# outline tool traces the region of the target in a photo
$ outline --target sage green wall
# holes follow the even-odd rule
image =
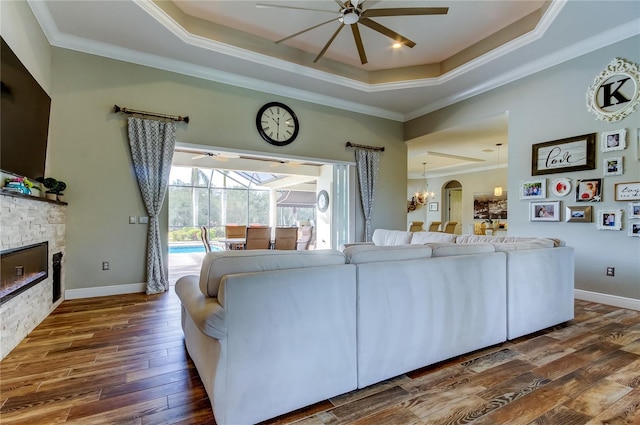
[[[640,299],[640,239],[627,236],[627,202],[614,202],[614,183],[640,180],[637,133],[640,126],[640,110],[613,124],[600,121],[587,111],[585,102],[587,90],[594,80],[614,58],[621,57],[640,64],[640,37],[636,36],[569,61],[505,86],[418,118],[406,123],[405,136],[407,140],[436,131],[483,119],[508,111],[509,115],[509,151],[508,192],[516,194],[519,182],[531,179],[531,148],[533,144],[590,133],[598,133],[625,128],[628,132],[627,149],[619,153],[624,156],[624,176],[603,177],[602,157],[618,156],[611,153],[603,154],[597,149],[595,170],[538,176],[549,180],[562,176],[573,179],[604,178],[603,202],[591,204],[595,212],[599,209],[621,209],[625,210],[623,231],[603,231],[596,229],[596,223],[528,222],[528,202],[509,196],[509,235],[559,237],[575,248],[576,258],[576,289],[629,298]],[[576,205],[573,192],[568,196],[560,198],[550,195],[548,199],[561,201],[563,210],[566,205]],[[616,277],[605,277],[606,266],[616,266]],[[472,192],[465,190],[464,176],[460,176],[467,205]],[[437,181],[430,179],[430,184],[438,185]]]
[[[68,206],[66,273],[67,289],[141,283],[145,281],[146,225],[128,225],[128,215],[146,215],[132,170],[126,130],[126,115],[111,113],[114,104],[137,109],[190,116],[190,124],[178,123],[177,140],[181,142],[272,154],[281,154],[339,161],[354,161],[354,151],[345,147],[347,141],[386,147],[380,161],[380,179],[375,202],[381,206],[374,211],[373,226],[403,228],[405,222],[406,148],[402,140],[403,124],[397,122],[281,97],[64,49],[53,48],[53,94],[50,136],[52,149],[48,159],[50,175],[68,183],[65,195]],[[255,116],[260,106],[269,101],[283,101],[294,109],[302,125],[297,141],[288,146],[276,147],[263,142],[255,128]],[[101,261],[111,261],[111,271],[101,271]],[[163,236],[166,236],[166,207],[162,217]]]
[[[51,95],[51,48],[29,7],[25,1],[0,1],[0,27],[2,36],[20,60],[47,93]]]

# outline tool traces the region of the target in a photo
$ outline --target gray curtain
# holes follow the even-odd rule
[[[158,216],[162,207],[168,184],[175,143],[175,123],[131,117],[128,120],[128,131],[134,169],[142,197],[146,207],[149,218],[147,246],[147,294],[154,294],[166,291],[169,287],[164,265],[162,251]]]
[[[357,148],[355,151],[356,163],[359,179],[360,192],[365,221],[365,241],[371,241],[371,218],[374,205],[374,198],[376,182],[378,177],[380,152],[366,149]]]

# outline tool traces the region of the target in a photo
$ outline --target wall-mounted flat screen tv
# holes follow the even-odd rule
[[[44,176],[45,168],[51,99],[29,72],[10,48],[2,37],[0,57],[1,61],[0,76],[1,80],[0,131],[0,170],[32,179]]]

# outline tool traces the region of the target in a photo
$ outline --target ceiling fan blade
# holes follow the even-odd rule
[[[308,28],[289,36],[276,41],[275,43],[278,44],[292,38],[319,27],[329,23],[334,22],[338,19],[334,18],[333,18],[329,20]]]
[[[335,2],[339,5],[341,9],[345,7],[345,4],[342,2],[338,0],[335,0]]]
[[[411,48],[415,46],[416,43],[404,37],[392,30],[378,23],[367,18],[361,18],[358,22],[388,37]]]
[[[392,8],[370,9],[363,11],[362,16],[365,17],[381,17],[400,16],[423,15],[440,15],[448,13],[448,7],[442,7],[438,8]]]
[[[335,32],[329,40],[325,45],[322,50],[314,60],[313,62],[316,63],[325,53],[334,40],[345,25],[341,23],[337,30]]]
[[[337,12],[334,10],[326,10],[309,8],[305,8],[292,6],[264,4],[265,3],[257,3],[256,6],[258,8],[276,8],[291,9],[295,10],[314,11],[320,12],[331,13],[335,14]]]
[[[351,27],[353,35],[359,55],[360,56],[361,64],[365,64],[368,62],[367,59],[364,48],[363,44],[357,24],[352,24]]]

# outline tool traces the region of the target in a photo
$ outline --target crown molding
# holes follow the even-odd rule
[[[26,0],[49,42],[53,46],[114,59],[257,91],[401,122],[410,120],[517,80],[640,33],[640,20],[635,20],[528,63],[468,89],[449,96],[405,114],[332,97],[305,90],[291,88],[283,85],[246,77],[182,61],[175,60],[64,34],[59,31],[45,1]],[[438,77],[389,83],[369,84],[237,48],[189,33],[153,2],[138,0],[131,0],[148,13],[185,43],[191,45],[299,75],[369,93],[441,85],[541,38],[565,5],[567,0],[554,0],[534,30],[498,48]]]

